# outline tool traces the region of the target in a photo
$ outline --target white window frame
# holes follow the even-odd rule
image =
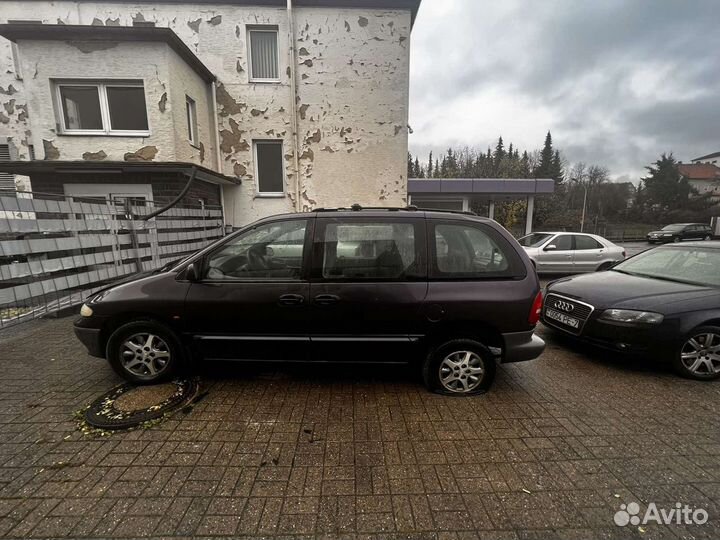
[[[275,84],[280,83],[280,57],[279,34],[279,30],[277,26],[248,26],[247,29],[248,72],[249,82],[254,83],[264,83]],[[251,34],[255,32],[260,33],[274,33],[276,36],[276,48],[277,54],[276,61],[278,77],[276,78],[253,78],[252,53],[252,41]]]
[[[151,135],[150,120],[147,108],[147,95],[145,101],[145,112],[148,125],[148,130],[111,130],[111,124],[108,99],[106,91],[108,87],[139,87],[144,89],[144,81],[119,79],[105,79],[101,80],[95,79],[74,79],[72,80],[52,80],[55,87],[56,110],[61,134],[66,135],[84,135],[91,136],[95,135],[108,136],[147,136]],[[64,106],[60,87],[71,87],[73,86],[95,86],[98,91],[103,129],[99,130],[83,129],[70,129],[66,127],[65,122]]]
[[[197,147],[199,142],[199,138],[197,120],[197,104],[195,100],[186,94],[186,114],[188,133],[188,139],[191,145]]]
[[[282,140],[262,139],[252,140],[253,148],[254,169],[256,182],[256,197],[278,198],[287,196],[284,191],[278,192],[264,192],[260,190],[259,160],[257,153],[257,149],[259,145],[268,144],[280,145],[281,151],[281,169],[283,173],[283,186],[285,186],[287,178],[285,173],[284,152],[284,144]]]

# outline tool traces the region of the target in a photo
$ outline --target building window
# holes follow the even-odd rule
[[[250,77],[253,82],[279,82],[278,53],[278,30],[274,27],[269,28],[253,28],[249,30],[249,37],[248,41],[250,50],[248,55],[250,59]]]
[[[190,143],[196,146],[198,145],[197,113],[196,108],[196,101],[186,95],[186,113],[188,137]]]
[[[57,83],[57,99],[62,132],[66,134],[129,135],[149,135],[144,88],[141,82],[108,81],[106,82],[65,82]]]
[[[262,195],[280,196],[284,196],[284,173],[283,150],[281,141],[254,141],[254,152],[258,193]]]

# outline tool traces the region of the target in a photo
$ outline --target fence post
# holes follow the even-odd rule
[[[135,224],[134,215],[132,211],[132,204],[129,197],[124,199],[124,206],[125,214],[129,224],[129,231],[135,259],[136,269],[138,273],[143,271],[142,263],[139,250],[139,245],[135,228]]]

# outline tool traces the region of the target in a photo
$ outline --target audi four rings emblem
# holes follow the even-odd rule
[[[574,310],[575,306],[571,303],[560,300],[559,300],[554,303],[554,307],[563,311],[570,313]]]

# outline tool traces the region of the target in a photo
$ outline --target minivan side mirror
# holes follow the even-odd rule
[[[198,267],[196,263],[190,263],[186,268],[185,273],[185,277],[188,281],[192,282],[196,282],[200,279]]]
[[[556,250],[557,248],[557,246],[553,244],[550,244],[544,248],[545,251],[549,251]]]

